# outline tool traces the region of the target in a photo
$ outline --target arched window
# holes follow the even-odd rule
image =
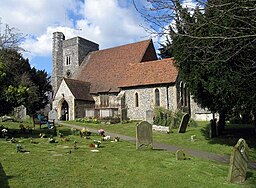
[[[160,93],[158,89],[155,89],[155,106],[160,106]]]
[[[138,107],[139,106],[139,102],[138,93],[135,93],[135,107]]]

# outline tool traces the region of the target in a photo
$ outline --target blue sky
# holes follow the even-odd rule
[[[60,31],[64,33],[67,39],[77,36],[80,36],[93,41],[99,44],[101,49],[103,49],[125,44],[135,42],[152,38],[156,45],[160,38],[149,34],[142,26],[147,27],[147,23],[135,9],[131,0],[0,0],[0,17],[2,23],[18,29],[19,31],[27,36],[21,45],[26,51],[23,53],[24,57],[28,58],[31,65],[38,69],[45,70],[51,75],[52,63],[51,57],[52,43],[52,33],[56,31]],[[139,5],[150,6],[150,3],[145,0],[134,0]],[[192,3],[192,0],[187,0],[187,3]]]

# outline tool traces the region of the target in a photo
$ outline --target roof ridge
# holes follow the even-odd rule
[[[131,43],[129,43],[117,46],[108,48],[102,49],[96,51],[92,51],[96,53],[101,51],[110,50],[118,48],[127,46],[131,46],[139,43],[149,42],[153,39],[147,39],[145,40],[139,41]],[[90,53],[92,53],[91,51]]]
[[[152,41],[152,39],[148,39],[147,43],[148,41],[147,48],[146,47],[144,52],[143,52],[139,62],[141,63],[146,52],[149,47],[149,46]]]

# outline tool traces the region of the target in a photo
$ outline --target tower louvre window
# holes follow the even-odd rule
[[[66,56],[65,65],[68,66],[71,64],[71,56]]]

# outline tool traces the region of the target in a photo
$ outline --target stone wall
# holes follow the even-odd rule
[[[78,68],[81,64],[85,57],[89,52],[98,50],[99,49],[99,45],[90,41],[87,40],[80,37],[76,37],[74,38],[73,38],[63,41],[63,76],[69,78],[67,77],[72,78],[72,77]],[[68,56],[70,57],[70,65],[67,65],[66,61]],[[67,75],[67,72],[70,72],[70,75]]]
[[[155,104],[155,90],[158,89],[160,94],[160,106],[164,108],[167,108],[171,110],[175,110],[177,106],[176,91],[176,86],[174,85],[169,85],[171,86],[167,86],[151,87],[150,86],[144,87],[130,88],[124,89],[125,91],[125,102],[128,109],[127,112],[128,119],[129,118],[133,120],[146,120],[146,111],[150,110],[154,110]],[[138,93],[139,102],[139,106],[135,108],[135,93]]]
[[[65,37],[63,33],[59,32],[54,32],[53,34],[53,38],[52,55],[52,80],[51,82],[53,90],[53,95],[55,95],[55,93],[57,90],[60,84],[62,76],[63,76],[63,52],[62,48],[63,42],[65,39]]]
[[[191,118],[198,121],[210,121],[213,117],[212,113],[207,109],[204,109],[199,106],[193,99],[191,96],[190,100],[191,112]],[[215,114],[215,118],[218,118],[218,114]]]
[[[81,63],[82,63],[86,56],[89,52],[99,50],[99,45],[95,43],[80,37],[76,37],[66,40],[64,34],[61,32],[54,32],[53,35],[52,61],[52,78],[53,94],[55,95],[56,92],[60,84],[61,80],[63,77],[67,78],[71,78],[78,69]],[[71,64],[67,65],[67,57],[71,58],[70,59],[70,63]]]

